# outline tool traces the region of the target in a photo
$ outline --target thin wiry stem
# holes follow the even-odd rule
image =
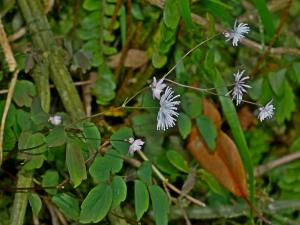
[[[216,88],[211,88],[207,89],[203,88],[199,88],[183,84],[173,81],[169,79],[165,79],[165,80],[178,86],[184,87],[190,89],[198,91],[207,93],[212,95],[224,97],[231,98],[230,96],[224,95],[220,95],[217,93],[211,91],[209,91],[214,89]],[[258,103],[246,100],[240,100],[243,102],[257,106],[261,107],[262,105]]]
[[[153,171],[162,182],[168,187],[175,192],[179,194],[195,204],[203,207],[207,206],[202,202],[200,200],[196,199],[189,195],[183,192],[176,187],[172,184],[168,182],[168,180],[159,170],[156,166],[152,164],[152,169]],[[150,161],[146,155],[141,151],[137,151],[137,152],[144,161]]]
[[[201,42],[188,51],[184,56],[180,58],[176,64],[163,76],[163,80],[164,79],[179,65],[188,55],[201,46],[211,40],[220,35],[221,34],[217,34]]]

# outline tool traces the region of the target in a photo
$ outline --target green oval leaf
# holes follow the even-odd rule
[[[187,138],[187,137],[191,131],[192,125],[191,119],[184,113],[180,113],[179,117],[178,118],[178,125],[179,131],[183,139]]]
[[[170,163],[179,170],[183,172],[187,173],[189,172],[189,168],[186,161],[184,159],[178,152],[171,150],[167,152],[167,157]]]
[[[65,132],[64,127],[58,126],[57,126],[50,130],[50,131],[47,137],[46,136],[46,141],[49,147],[55,147],[60,146],[65,144],[66,142],[67,137]]]
[[[41,177],[43,178],[42,183],[42,187],[44,187],[46,192],[52,195],[56,194],[57,192],[56,186],[58,185],[59,179],[59,175],[57,171],[51,170],[47,170],[45,174]]]
[[[86,141],[88,148],[95,152],[97,151],[101,143],[101,134],[99,131],[99,130],[95,124],[90,122],[85,122],[83,126],[83,132],[86,139]]]
[[[134,190],[135,208],[135,213],[137,217],[137,220],[140,220],[144,213],[148,210],[149,204],[149,194],[147,188],[147,187],[142,181],[136,180],[135,179],[134,186]]]
[[[70,176],[70,178],[75,188],[76,187],[83,181],[81,180],[83,180],[87,178],[85,163],[84,159],[78,144],[70,142],[71,143],[67,143],[66,152],[66,163]]]
[[[138,172],[137,172],[140,179],[147,184],[150,184],[151,183],[152,175],[152,166],[151,162],[147,161],[145,161],[145,163],[144,161],[140,167],[139,166]]]
[[[124,201],[126,199],[127,193],[127,187],[125,182],[122,177],[118,176],[115,176],[112,181],[111,185],[113,192],[113,197],[111,207],[113,209],[120,205],[120,203]]]
[[[110,173],[115,173],[119,172],[122,168],[123,164],[123,160],[120,154],[120,153],[113,149],[108,149],[105,155],[106,156],[97,156],[96,158],[90,167],[89,171],[94,180],[94,182],[99,183],[97,182],[105,181],[109,179]]]
[[[59,207],[60,211],[62,211],[65,216],[69,219],[73,220],[77,220],[79,216],[79,200],[65,193],[61,193],[63,194],[59,194],[52,197],[52,202]]]
[[[26,170],[32,170],[41,167],[45,159],[45,156],[43,155],[47,150],[45,142],[45,138],[43,134],[39,133],[32,134],[29,132],[25,131],[23,132],[22,132],[19,138],[18,146],[19,150],[29,153],[30,154],[24,154],[25,164],[23,168]]]
[[[18,80],[16,83],[13,99],[17,105],[21,107],[24,106],[30,107],[32,102],[33,96],[37,95],[36,94],[36,90],[34,85],[32,82],[25,80]]]
[[[163,19],[166,26],[174,30],[175,29],[177,28],[180,18],[180,13],[178,7],[177,2],[173,0],[166,0],[163,14]]]
[[[217,131],[214,125],[212,120],[207,116],[202,115],[197,117],[196,122],[198,128],[207,145],[210,150],[214,150],[216,146],[216,143]]]
[[[80,215],[79,220],[82,223],[97,223],[103,219],[106,215],[111,207],[112,201],[113,192],[111,186],[110,186],[106,184],[99,184],[90,191],[87,196],[83,202],[81,206],[81,211]]]
[[[32,211],[35,216],[39,216],[38,215],[42,207],[42,202],[38,194],[30,192],[28,194],[29,205],[30,204]]]
[[[168,223],[168,216],[170,205],[169,200],[166,194],[160,187],[156,185],[153,185],[149,187],[150,197],[151,195],[151,200],[153,208],[156,225],[167,225]]]
[[[98,0],[85,0],[83,4],[83,7],[85,10],[92,11],[99,9],[100,9],[101,5]]]
[[[126,141],[124,140],[128,140],[131,137],[133,137],[133,133],[131,128],[125,127],[123,127],[117,131],[111,136],[110,141],[113,147],[121,153],[125,155],[128,153],[129,145],[130,144]]]

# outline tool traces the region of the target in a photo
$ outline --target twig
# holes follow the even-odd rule
[[[21,28],[17,31],[11,35],[9,36],[8,37],[9,42],[12,42],[20,38],[24,35],[26,34],[27,29],[24,27]]]
[[[121,53],[120,59],[117,66],[115,70],[115,80],[119,81],[118,80],[119,77],[121,72],[122,66],[123,65],[127,55],[131,41],[132,35],[132,18],[131,14],[132,4],[132,0],[128,0],[126,1],[127,19],[127,35],[126,41],[122,50]]]
[[[298,159],[300,158],[300,151],[297,151],[297,152],[289,154],[280,158],[267,163],[259,166],[255,168],[255,176],[258,177],[275,168],[283,165]]]
[[[281,55],[282,54],[287,54],[296,56],[300,57],[300,50],[296,48],[291,48],[278,47],[274,48],[270,48],[270,54],[277,54]],[[241,43],[250,48],[258,52],[260,52],[263,50],[263,46],[256,42],[246,38],[242,39]],[[204,18],[196,14],[192,13],[192,15],[191,15],[194,22],[202,26],[206,27],[209,25],[207,20]],[[159,8],[163,8],[163,4],[165,2],[162,0],[147,0],[152,4],[158,6]],[[222,33],[227,30],[222,26],[218,24],[215,24],[215,27],[218,32]]]
[[[4,54],[9,67],[9,71],[14,72],[13,75],[10,86],[8,90],[8,93],[3,112],[1,121],[0,132],[0,166],[1,168],[3,157],[3,150],[4,132],[6,119],[12,99],[17,79],[18,73],[17,65],[12,51],[7,38],[1,19],[0,20],[0,43],[3,49]]]
[[[113,17],[112,15],[111,20],[109,26],[109,33],[112,34],[113,28],[114,25],[118,16],[118,13],[120,9],[122,4],[122,0],[117,0],[115,6],[113,13]]]
[[[9,69],[10,72],[14,72],[16,70],[17,66],[15,59],[12,52],[11,47],[9,44],[9,42],[5,31],[0,17],[0,43],[4,53]]]
[[[191,196],[187,194],[182,192],[182,191],[172,184],[168,182],[168,180],[159,170],[155,165],[152,165],[152,169],[153,171],[162,182],[166,184],[165,185],[178,194],[184,197],[195,204],[199,206],[205,207],[206,206],[205,203],[201,202],[200,200],[196,199]],[[145,161],[149,161],[149,160],[145,154],[141,151],[137,151],[141,158]]]
[[[44,202],[48,209],[50,213],[51,217],[52,225],[60,225],[59,220],[56,214],[53,206],[50,201],[47,197],[46,197],[41,198],[45,201]]]
[[[256,75],[258,71],[261,64],[263,63],[270,53],[270,51],[272,47],[275,43],[279,36],[282,30],[284,24],[288,16],[289,10],[290,6],[291,8],[292,0],[289,0],[287,5],[282,14],[280,18],[280,22],[276,30],[274,35],[271,40],[268,46],[268,47],[264,53],[258,60],[256,64],[251,73],[251,77],[252,76]]]

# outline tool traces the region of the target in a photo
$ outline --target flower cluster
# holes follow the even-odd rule
[[[239,105],[243,100],[243,95],[247,93],[247,89],[252,87],[251,86],[246,84],[246,80],[247,80],[251,77],[247,76],[243,77],[245,70],[242,71],[234,74],[233,73],[235,81],[235,82],[233,86],[233,89],[229,91],[226,95],[227,96],[231,95],[233,101],[236,101],[236,105]],[[237,46],[240,41],[246,36],[243,35],[247,34],[250,30],[248,24],[242,23],[238,23],[236,19],[233,30],[227,31],[223,33],[226,38],[226,42],[232,40],[232,44],[233,46]],[[260,105],[259,110],[258,118],[261,122],[265,119],[270,119],[273,117],[275,108],[272,103],[272,99],[264,106]]]
[[[171,87],[168,86],[163,82],[170,71],[164,76],[164,77],[158,80],[154,76],[150,87],[152,91],[153,99],[159,100],[160,106],[157,116],[157,130],[165,130],[174,126],[178,116],[179,116],[178,109],[177,107],[180,105],[179,95],[174,96],[174,92]],[[270,119],[273,117],[275,108],[272,103],[272,100],[268,102],[265,106],[255,103],[243,100],[243,95],[247,94],[247,90],[252,87],[245,83],[251,78],[248,76],[244,76],[245,70],[237,71],[238,72],[233,74],[234,78],[234,82],[233,87],[225,96],[231,96],[232,100],[235,101],[237,107],[243,101],[253,104],[259,105],[259,111],[258,118],[261,122],[266,119]],[[227,41],[232,40],[232,45],[237,46],[240,41],[245,37],[244,35],[249,33],[250,29],[247,23],[238,23],[236,19],[234,26],[234,28],[230,30],[223,33]],[[144,143],[141,139],[135,139],[132,137],[127,140],[130,144],[128,152],[132,154],[137,151],[140,151]],[[51,123],[56,125],[60,123],[60,121],[54,117],[49,119]],[[185,58],[187,55],[202,44],[199,44],[182,57]],[[173,81],[171,82],[181,86],[190,87],[186,85],[182,85]],[[198,89],[203,92],[203,89]],[[173,69],[177,66],[175,65]]]
[[[153,81],[151,85],[150,86],[152,90],[153,94],[153,98],[159,99],[160,103],[160,108],[158,112],[157,119],[157,130],[164,130],[164,131],[169,128],[174,126],[176,121],[176,116],[177,118],[179,114],[177,111],[177,107],[180,103],[180,101],[176,100],[180,95],[173,96],[174,92],[171,87],[167,87],[164,83],[164,78],[160,79],[157,83],[157,81],[155,77],[153,77]],[[160,95],[163,90],[164,88],[165,90],[164,95],[160,96]]]

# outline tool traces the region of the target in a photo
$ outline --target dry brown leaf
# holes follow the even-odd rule
[[[239,110],[238,115],[240,122],[241,125],[243,130],[248,130],[251,125],[255,124],[256,120],[256,119],[249,107],[250,106],[244,106]]]
[[[247,198],[247,180],[245,171],[239,153],[235,144],[229,136],[221,130],[221,117],[219,112],[215,106],[210,102],[204,98],[204,114],[210,118],[214,123],[218,132],[216,143],[216,147],[214,152],[210,151],[206,145],[204,140],[198,130],[197,126],[195,124],[192,128],[192,131],[190,135],[188,140],[188,144],[187,148],[194,157],[201,165],[205,169],[213,175],[220,183],[234,194],[242,197]]]
[[[203,111],[204,115],[207,115],[213,121],[216,126],[216,127],[218,130],[221,125],[221,117],[219,112],[213,103],[211,103],[208,99],[204,98],[203,105]]]
[[[247,190],[246,175],[244,169],[238,150],[233,142],[223,131],[219,131],[216,143],[216,148],[214,152],[209,151],[205,144],[204,140],[199,133],[197,127],[193,125],[192,131],[189,137],[187,147],[190,152],[201,165],[205,169],[210,173],[225,187],[237,196],[247,197]]]
[[[147,55],[145,51],[140,50],[136,49],[129,49],[126,56],[124,63],[124,66],[129,68],[133,68],[134,69],[139,68],[146,64],[148,61],[149,60]],[[109,57],[108,60],[107,65],[112,68],[118,67],[116,66],[118,65],[121,55],[121,53],[119,53]]]

